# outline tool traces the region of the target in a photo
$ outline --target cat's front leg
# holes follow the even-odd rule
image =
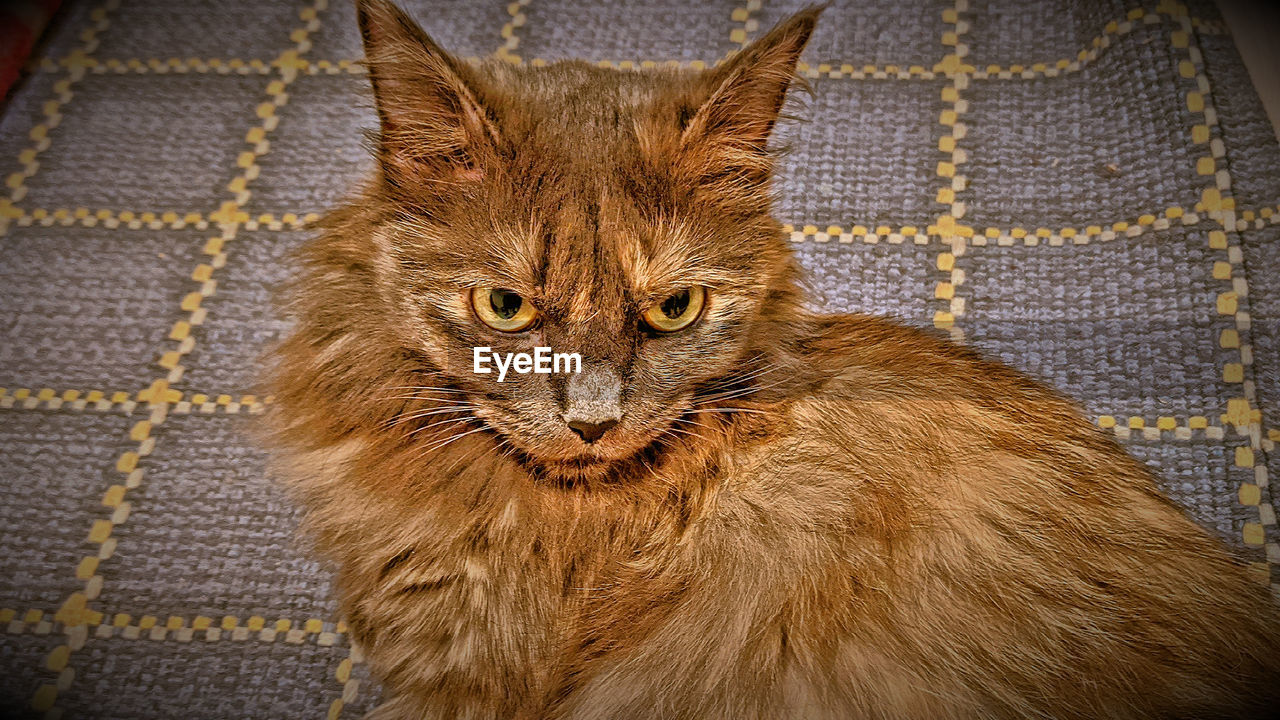
[[[382,703],[369,712],[362,716],[362,720],[424,720],[425,716],[421,699],[408,695],[401,695]]]
[[[529,593],[528,582],[477,557],[459,557],[439,552],[405,551],[386,561],[377,573],[360,578],[342,577],[345,610],[353,637],[362,646],[374,672],[393,698],[368,715],[375,720],[457,718],[478,720],[532,717],[530,701],[541,696],[544,683],[543,641],[553,609]]]
[[[400,695],[381,704],[369,712],[362,716],[362,720],[465,720],[489,718],[494,716],[484,712],[478,714],[459,714],[454,711],[443,709],[433,703],[431,698],[412,695]],[[536,720],[537,716],[533,711],[522,710],[511,716],[509,720]]]

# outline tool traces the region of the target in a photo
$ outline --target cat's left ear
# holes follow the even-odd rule
[[[483,173],[483,157],[497,144],[498,134],[478,98],[478,79],[469,67],[439,47],[409,16],[388,0],[357,0],[357,12],[381,126],[379,152],[387,178],[397,185],[406,185],[424,177],[476,178]]]
[[[705,77],[705,85],[710,93],[683,130],[681,142],[684,147],[701,146],[730,161],[734,158],[749,165],[756,165],[752,160],[767,161],[766,146],[796,72],[796,67],[824,6],[810,6],[777,25],[763,37],[752,43],[724,64],[708,72]]]

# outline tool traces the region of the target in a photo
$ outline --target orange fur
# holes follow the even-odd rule
[[[391,698],[372,718],[1186,718],[1267,717],[1280,699],[1280,631],[1275,604],[1226,551],[1159,493],[1149,473],[1054,392],[964,349],[875,317],[810,315],[801,309],[793,261],[770,207],[766,140],[818,11],[798,14],[717,71],[619,73],[575,63],[521,69],[498,63],[469,67],[447,56],[389,2],[366,0],[359,8],[382,121],[382,171],[358,197],[331,213],[303,255],[288,307],[298,324],[272,361],[273,435],[279,465],[302,501],[317,550],[336,565],[341,607]],[[470,349],[480,343],[508,352],[546,343],[625,377],[623,421],[597,444],[578,441],[559,418],[563,380],[530,375],[502,383],[470,373]],[[527,333],[500,336],[479,327],[460,297],[474,285],[507,287],[534,302],[546,319]],[[692,283],[710,287],[710,304],[697,325],[670,337],[644,334],[636,309]]]

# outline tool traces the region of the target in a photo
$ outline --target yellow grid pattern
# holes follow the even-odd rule
[[[143,615],[136,618],[126,613],[108,614],[89,610],[78,626],[87,628],[95,638],[147,639],[157,641],[172,639],[180,642],[229,640],[238,642],[253,639],[263,642],[284,642],[292,644],[311,642],[323,646],[332,646],[348,631],[343,621],[329,621],[313,618],[300,622],[287,618],[271,620],[256,615],[245,618],[226,615],[220,618],[204,616],[191,617]],[[66,629],[69,624],[42,610],[32,609],[22,612],[4,607],[0,612],[0,623],[8,634],[23,634],[48,635],[58,629]],[[66,657],[66,652],[59,652],[58,657]]]
[[[140,410],[151,411],[162,405],[168,405],[172,414],[212,413],[235,414],[261,414],[273,400],[272,396],[259,397],[249,394],[236,396],[224,393],[182,393],[156,384],[133,394],[127,391],[73,390],[58,391],[51,388],[32,389],[26,388],[0,388],[0,409],[84,411],[131,413]]]
[[[70,101],[72,85],[83,76],[96,42],[96,34],[109,26],[109,13],[118,7],[118,0],[110,0],[94,12],[95,28],[65,65],[69,76],[55,85],[56,98],[44,106],[45,122],[30,131],[33,145],[18,157],[24,169],[8,178],[9,198],[0,208],[0,234],[7,232],[10,223],[54,222],[133,227],[217,227],[218,234],[208,239],[203,251],[207,258],[190,273],[197,288],[182,299],[181,309],[189,315],[171,328],[168,339],[177,346],[163,353],[158,364],[167,372],[137,394],[40,390],[33,394],[26,388],[0,394],[0,404],[9,407],[59,407],[109,409],[116,405],[130,413],[138,403],[146,403],[147,418],[134,423],[128,437],[138,445],[119,456],[114,466],[122,481],[107,488],[100,503],[111,511],[109,517],[93,521],[87,539],[99,548],[95,554],[84,557],[73,570],[77,579],[84,581],[84,589],[67,596],[52,618],[65,632],[66,642],[54,648],[45,659],[45,669],[58,674],[55,682],[40,685],[30,704],[50,718],[60,717],[57,695],[69,687],[76,676],[71,657],[88,641],[90,627],[96,627],[95,637],[118,630],[123,637],[139,636],[144,631],[154,638],[170,631],[228,631],[234,638],[238,624],[210,628],[202,617],[194,619],[189,627],[179,618],[171,618],[157,631],[156,618],[144,616],[133,626],[126,615],[117,615],[107,624],[103,615],[87,606],[100,595],[105,580],[96,572],[100,562],[113,556],[116,546],[113,528],[128,521],[131,509],[127,493],[143,484],[144,472],[138,461],[155,450],[154,428],[163,423],[170,412],[260,410],[261,404],[254,397],[186,396],[168,386],[183,376],[182,358],[192,350],[196,340],[190,329],[204,322],[203,300],[216,292],[215,270],[226,264],[225,246],[251,218],[240,209],[250,199],[249,185],[260,172],[256,160],[270,148],[265,139],[278,123],[277,110],[288,102],[287,87],[298,75],[301,57],[311,49],[310,34],[319,29],[319,15],[327,8],[327,0],[317,0],[299,9],[300,25],[288,35],[293,45],[269,64],[274,77],[265,85],[266,100],[255,107],[256,122],[245,135],[246,148],[237,158],[238,173],[226,187],[232,198],[210,213],[91,212],[83,208],[59,212],[26,211],[15,208],[25,195],[25,181],[38,170],[37,156],[49,146],[48,130],[58,124],[61,106]],[[26,611],[18,621],[14,610],[3,610],[0,617],[9,616],[10,631],[33,624],[36,632],[53,627],[38,611]],[[271,628],[254,627],[261,619],[250,618],[246,630],[282,632],[286,638],[297,636],[289,620],[280,620]],[[302,629],[315,628],[318,621],[307,621]],[[326,632],[320,622],[317,638]]]
[[[968,54],[968,45],[962,41],[969,24],[962,15],[968,12],[968,0],[954,0],[953,6],[942,12],[942,21],[947,28],[940,40],[947,52],[933,70],[947,75],[951,82],[940,91],[945,108],[941,111],[938,121],[944,128],[936,148],[942,154],[935,169],[941,183],[934,200],[945,209],[926,231],[937,235],[948,248],[935,258],[936,270],[947,275],[935,285],[934,298],[942,306],[934,312],[933,323],[935,327],[948,332],[954,341],[963,341],[965,335],[955,320],[964,314],[964,298],[957,293],[964,280],[964,272],[957,265],[957,258],[963,255],[967,246],[966,237],[956,231],[965,213],[965,204],[957,195],[967,189],[967,179],[962,171],[968,156],[960,143],[966,137],[966,127],[961,119],[969,104],[961,95],[969,86],[971,67],[964,61]]]
[[[1237,352],[1238,361],[1224,364],[1223,379],[1241,389],[1218,419],[1100,415],[1095,424],[1122,439],[1138,436],[1152,441],[1225,440],[1233,431],[1250,442],[1235,449],[1235,466],[1254,470],[1254,482],[1239,486],[1239,503],[1257,509],[1258,521],[1246,524],[1243,541],[1254,546],[1265,544],[1264,526],[1275,524],[1274,507],[1261,499],[1269,478],[1257,454],[1276,450],[1280,430],[1263,428],[1250,373],[1252,350],[1240,340],[1250,321],[1236,301],[1247,294],[1237,233],[1280,223],[1280,205],[1237,210],[1227,169],[1218,165],[1226,150],[1209,132],[1216,119],[1200,52],[1188,41],[1192,34],[1223,34],[1222,25],[1189,16],[1184,5],[1164,0],[1153,10],[1137,8],[1103,27],[1089,45],[1073,57],[1021,65],[975,67],[965,62],[968,0],[958,0],[942,13],[944,58],[933,66],[800,65],[801,75],[859,80],[945,78],[937,170],[939,215],[918,226],[786,226],[793,241],[938,244],[934,325],[963,340],[957,321],[964,315],[963,272],[956,264],[968,248],[995,245],[1059,246],[1136,237],[1147,231],[1212,221],[1222,228],[1210,234],[1210,245],[1224,258],[1214,262],[1213,276],[1225,284],[1211,313],[1235,318],[1236,330],[1224,330],[1218,344]],[[31,703],[50,718],[58,718],[57,696],[74,682],[73,656],[90,637],[182,642],[229,640],[335,645],[348,631],[342,620],[247,617],[196,617],[108,614],[88,608],[104,588],[96,566],[116,550],[112,529],[129,518],[128,492],[145,480],[139,461],[155,449],[152,430],[172,414],[260,414],[273,399],[226,393],[185,393],[169,387],[183,376],[183,360],[196,344],[194,329],[206,319],[202,302],[217,292],[216,271],[226,263],[228,248],[240,232],[300,230],[319,218],[315,211],[250,216],[245,210],[280,109],[288,103],[287,87],[301,74],[364,73],[356,60],[310,60],[305,57],[328,1],[314,0],[299,11],[300,24],[289,36],[295,45],[274,59],[94,59],[98,35],[107,29],[119,0],[108,0],[91,14],[93,25],[70,56],[34,63],[39,72],[63,73],[18,159],[22,169],[5,179],[9,197],[0,199],[0,237],[12,226],[78,226],[118,229],[216,229],[203,248],[205,259],[190,273],[194,288],[180,303],[187,317],[173,325],[159,364],[165,372],[140,391],[0,387],[0,409],[145,413],[128,435],[138,445],[116,459],[120,482],[109,487],[101,499],[110,516],[94,521],[87,534],[99,552],[83,558],[73,571],[85,588],[69,596],[57,611],[0,608],[0,623],[8,634],[64,632],[67,640],[46,656],[43,666],[56,675],[56,682],[39,687]],[[1188,130],[1195,143],[1205,147],[1195,170],[1213,181],[1195,201],[1150,212],[1135,218],[1063,228],[976,228],[964,225],[966,89],[971,81],[1028,79],[1074,73],[1091,63],[1139,23],[1152,24],[1172,20],[1170,43],[1187,54],[1179,73],[1196,83],[1185,102],[1203,121]],[[271,76],[236,164],[239,172],[226,188],[231,197],[214,211],[65,208],[23,208],[26,181],[39,170],[38,158],[50,145],[50,134],[85,73],[186,73],[190,72]],[[518,40],[531,0],[512,1],[496,55],[512,63],[546,64],[546,59],[521,57]],[[350,648],[333,673],[343,692],[328,708],[332,719],[358,696],[359,681],[352,677],[352,664],[363,661],[358,646]],[[743,48],[758,29],[759,0],[744,0],[732,11],[730,38]],[[625,69],[656,67],[706,68],[706,63],[605,59],[600,65]],[[1267,562],[1280,564],[1280,545],[1265,543]]]
[[[1176,7],[1161,6],[1152,10],[1136,7],[1102,27],[1088,45],[1070,57],[1005,66],[991,65],[980,67],[967,66],[958,71],[920,65],[869,65],[835,61],[813,64],[801,62],[799,72],[809,78],[828,77],[838,79],[931,79],[961,71],[978,80],[1050,77],[1077,72],[1094,61],[1119,38],[1129,33],[1138,23],[1153,24],[1161,21],[1162,17],[1175,18],[1182,17]],[[164,58],[98,59],[82,54],[73,54],[62,58],[41,58],[31,64],[30,69],[41,72],[57,72],[78,67],[89,73],[172,73],[267,74],[273,71],[274,60],[227,58]],[[508,6],[509,21],[501,29],[503,44],[494,54],[517,64],[525,61],[516,51],[518,44],[517,30],[525,24],[524,9],[531,0],[517,0]],[[303,60],[300,72],[311,74],[362,74],[366,71],[358,58]],[[761,0],[745,0],[733,13],[732,41],[741,45],[759,26],[750,16],[759,9]],[[674,61],[643,59],[613,59],[596,61],[602,66],[623,69],[636,69],[661,67],[703,69],[708,66],[702,61]],[[1192,27],[1200,34],[1217,35],[1228,34],[1221,22],[1191,18]],[[533,65],[546,65],[550,60],[535,57],[528,60]]]
[[[1216,300],[1215,312],[1233,317],[1235,329],[1224,330],[1218,341],[1222,348],[1234,351],[1238,362],[1226,362],[1222,369],[1223,382],[1240,386],[1239,396],[1228,400],[1228,408],[1222,419],[1234,425],[1249,437],[1249,445],[1235,448],[1235,465],[1254,470],[1254,483],[1243,483],[1239,490],[1240,503],[1257,508],[1258,521],[1245,523],[1242,531],[1244,542],[1252,546],[1265,546],[1268,562],[1280,557],[1280,545],[1267,542],[1264,526],[1273,526],[1277,523],[1274,504],[1261,502],[1262,489],[1269,485],[1267,468],[1256,457],[1264,450],[1261,415],[1251,374],[1252,348],[1241,339],[1247,337],[1251,318],[1239,305],[1239,299],[1249,296],[1247,280],[1240,270],[1244,254],[1239,243],[1235,204],[1231,196],[1231,179],[1229,171],[1220,161],[1225,155],[1225,146],[1220,138],[1212,138],[1208,128],[1218,122],[1201,52],[1191,42],[1195,29],[1189,17],[1177,17],[1179,27],[1169,34],[1173,47],[1184,50],[1187,59],[1180,67],[1180,75],[1194,77],[1196,89],[1186,92],[1187,109],[1199,115],[1204,124],[1197,124],[1191,129],[1192,142],[1206,147],[1196,166],[1198,174],[1213,177],[1213,184],[1203,190],[1199,206],[1222,225],[1223,230],[1210,232],[1210,246],[1224,258],[1214,262],[1213,277],[1226,285]]]
[[[0,200],[0,222],[19,227],[44,226],[73,226],[153,230],[190,228],[205,230],[217,225],[224,219],[220,213],[205,213],[190,211],[147,211],[77,208],[26,208],[18,207],[5,200]],[[300,230],[319,219],[319,212],[311,212],[303,214],[284,213],[279,216],[269,213],[254,216],[242,215],[239,227],[241,231],[267,230],[276,231]]]

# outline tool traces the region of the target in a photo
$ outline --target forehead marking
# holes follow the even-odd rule
[[[590,320],[596,311],[596,303],[593,297],[592,288],[588,283],[581,283],[573,294],[568,307],[568,320],[575,323],[584,323]]]

